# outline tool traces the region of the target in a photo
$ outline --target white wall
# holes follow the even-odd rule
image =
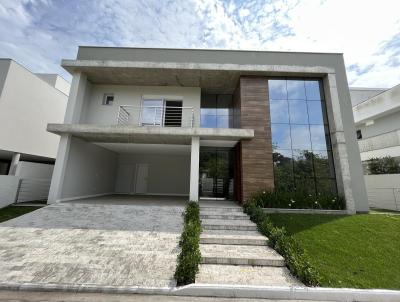
[[[380,175],[364,175],[368,197],[370,207],[380,208],[394,210],[400,210],[400,174],[384,174]]]
[[[69,93],[70,87],[70,83],[63,79],[63,78],[56,74],[52,74],[36,73],[36,75],[60,91],[66,95],[70,94]]]
[[[147,191],[149,195],[153,194],[172,195],[189,195],[190,171],[190,154],[185,155],[155,154],[148,155],[140,154],[120,154],[118,158],[118,167],[129,165],[133,168],[132,175],[133,177],[131,181],[122,182],[116,178],[116,193],[129,193],[130,189],[130,184],[135,183],[135,168],[138,163],[149,164],[149,172],[147,186]]]
[[[116,124],[119,105],[131,105],[139,107],[141,106],[142,97],[148,98],[153,97],[167,98],[177,100],[183,100],[183,107],[194,107],[195,113],[195,125],[200,126],[200,109],[201,89],[198,87],[163,87],[116,85],[91,85],[91,92],[89,98],[85,99],[86,105],[80,120],[81,123],[110,125]],[[114,102],[112,106],[102,105],[104,93],[114,93]],[[184,120],[182,124],[186,124]],[[185,118],[185,113],[183,115]]]
[[[364,101],[381,93],[388,89],[380,88],[367,88],[349,87],[350,94],[351,100],[352,105],[354,106]]]
[[[17,166],[15,175],[21,178],[34,178],[47,179],[51,179],[54,167],[54,165],[50,164],[37,163],[31,162],[20,161]]]
[[[0,100],[0,149],[15,152],[52,158],[56,157],[59,139],[57,135],[46,132],[47,123],[62,123],[63,121],[67,102],[67,96],[44,81],[14,61],[10,61],[9,71],[6,78]]]
[[[10,204],[14,203],[18,186],[19,181],[19,177],[6,175],[0,175],[0,208],[2,208]]]
[[[77,138],[72,138],[67,162],[64,168],[65,172],[61,195],[62,200],[80,197],[85,197],[113,193],[114,191],[117,161],[117,154],[113,152],[96,145],[89,143]]]

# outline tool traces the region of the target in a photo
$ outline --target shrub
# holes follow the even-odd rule
[[[329,193],[311,194],[301,191],[288,192],[278,191],[260,191],[253,195],[248,202],[252,203],[259,207],[268,208],[281,208],[304,209],[318,209],[341,210],[345,209],[346,203],[344,197]]]
[[[393,174],[400,173],[400,166],[399,162],[395,158],[388,156],[381,158],[373,158],[368,161],[368,168],[369,174]]]
[[[318,286],[320,277],[317,271],[311,265],[308,260],[305,252],[297,241],[291,236],[287,234],[284,228],[275,227],[270,219],[255,202],[248,202],[244,207],[245,212],[249,215],[252,221],[256,223],[258,228],[261,233],[269,238],[268,244],[284,257],[286,265],[292,274],[305,284],[309,286]]]
[[[179,243],[181,250],[180,254],[178,256],[176,270],[174,276],[177,282],[177,285],[184,285],[194,283],[196,275],[198,271],[198,267],[201,261],[201,255],[199,247],[201,229],[200,212],[198,202],[189,202],[184,213],[184,228]]]

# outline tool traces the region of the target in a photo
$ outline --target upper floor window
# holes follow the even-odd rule
[[[362,131],[361,130],[357,130],[356,132],[356,136],[358,140],[362,139]]]
[[[269,90],[271,125],[275,182],[276,189],[288,191],[293,190],[302,190],[313,194],[325,192],[336,192],[336,184],[326,108],[321,82],[317,80],[299,79],[288,80],[284,79],[272,79],[268,82]]]
[[[233,120],[232,95],[225,94],[221,95],[210,94],[202,95],[201,102],[201,127],[206,128],[233,128]]]
[[[183,104],[182,100],[151,99],[144,99],[142,104],[141,121],[141,126],[154,126],[177,127],[181,127],[183,119]]]
[[[106,93],[103,96],[103,100],[102,104],[105,105],[113,105],[114,99],[114,94]]]

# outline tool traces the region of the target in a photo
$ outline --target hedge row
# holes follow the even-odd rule
[[[265,214],[261,208],[256,206],[255,202],[249,202],[244,205],[244,210],[250,217],[252,221],[256,223],[259,230],[262,234],[269,238],[269,245],[273,248],[285,258],[286,265],[292,274],[305,284],[309,286],[317,286],[320,282],[320,277],[315,268],[311,266],[304,251],[297,241],[291,236],[287,234],[284,228],[275,227],[267,214]]]
[[[189,202],[184,213],[184,227],[179,244],[181,251],[177,260],[177,265],[174,277],[175,277],[178,286],[189,284],[195,282],[195,277],[198,271],[201,260],[201,255],[199,245],[201,229],[200,212],[198,202]]]

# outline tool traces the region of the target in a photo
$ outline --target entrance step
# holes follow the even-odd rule
[[[224,207],[226,206],[230,207],[231,206],[235,206],[240,207],[239,205],[232,201],[220,200],[200,200],[199,203],[200,206],[220,207]]]
[[[284,258],[272,249],[266,246],[231,245],[204,244],[200,244],[200,249],[202,257],[202,264],[213,264],[236,265],[245,265],[268,266],[272,266],[281,267],[285,265]]]
[[[246,234],[241,235],[229,233],[221,234],[205,233],[203,232],[200,236],[200,244],[207,244],[230,245],[239,245],[262,246],[267,246],[268,239],[261,235],[256,232],[250,231],[242,231]],[[212,229],[208,231],[213,231]]]
[[[231,212],[213,211],[201,211],[200,214],[200,218],[205,219],[218,219],[222,220],[226,219],[233,220],[249,220],[249,216],[244,213],[238,212]]]
[[[211,284],[243,285],[258,286],[305,286],[293,277],[290,274],[286,267],[259,267],[235,265],[222,265],[202,264],[199,268],[199,272],[196,277],[196,283]]]
[[[253,231],[257,230],[257,226],[252,222],[247,220],[232,220],[210,219],[203,219],[202,222],[202,226],[204,230],[234,230]]]
[[[243,209],[241,207],[237,206],[230,206],[220,207],[206,206],[202,206],[200,203],[200,211],[215,212],[221,213],[222,211],[223,213],[230,212],[236,212],[243,213]]]

